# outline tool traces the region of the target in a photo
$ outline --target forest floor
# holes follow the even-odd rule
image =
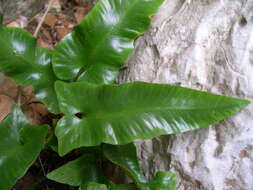
[[[53,49],[54,47],[64,36],[73,31],[73,27],[81,21],[98,0],[54,0],[53,3],[46,1],[43,9],[31,18],[27,18],[21,15],[17,19],[7,23],[4,20],[4,24],[8,26],[23,28],[27,30],[34,35],[35,31],[39,29],[37,37],[38,39],[38,46],[44,48]],[[0,121],[4,119],[11,111],[12,105],[18,101],[21,102],[22,109],[32,124],[41,124],[46,123],[48,112],[44,105],[33,102],[37,102],[34,96],[32,87],[26,87],[15,84],[10,78],[6,77],[0,76]],[[59,184],[49,180],[45,177],[47,173],[78,156],[78,153],[73,152],[61,159],[56,153],[51,150],[43,150],[39,157],[27,172],[25,176],[20,179],[13,188],[13,190],[73,190],[77,188]],[[40,28],[39,26],[43,17],[46,16]],[[47,9],[50,11],[46,14]]]

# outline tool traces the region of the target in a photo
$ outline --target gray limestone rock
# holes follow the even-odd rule
[[[127,69],[123,71],[119,81],[143,81],[174,84],[230,96],[253,99],[253,0],[166,0],[153,20],[151,29],[135,42],[136,50],[129,60]],[[178,190],[253,190],[253,104],[238,114],[217,124],[198,131],[190,132],[178,135],[165,136],[142,142],[138,142],[139,156],[142,161],[142,166],[146,176],[151,178],[157,170],[170,170],[176,173],[178,177]]]

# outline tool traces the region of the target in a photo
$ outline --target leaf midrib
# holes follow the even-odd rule
[[[229,104],[231,105],[223,106],[218,106],[202,108],[194,108],[182,107],[178,108],[174,107],[175,108],[161,107],[143,109],[137,108],[138,109],[128,110],[130,109],[120,111],[108,112],[105,111],[105,112],[96,113],[86,114],[86,117],[83,119],[87,118],[91,119],[94,118],[98,119],[118,117],[121,115],[126,115],[126,116],[130,114],[130,115],[135,114],[143,114],[147,113],[148,114],[158,112],[174,112],[172,111],[180,112],[180,111],[184,112],[188,111],[189,113],[195,111],[204,111],[202,110],[217,111],[223,109],[231,108],[235,107],[236,108],[235,104]],[[230,109],[226,112],[233,112],[234,110],[235,109]],[[239,105],[238,108],[239,109],[240,109]]]

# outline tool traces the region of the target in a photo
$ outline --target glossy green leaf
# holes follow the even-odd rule
[[[12,113],[0,124],[0,132],[1,136],[0,141],[0,190],[9,190],[15,183],[19,178],[23,176],[39,154],[44,145],[44,140],[46,136],[47,132],[47,126],[34,126],[30,125],[23,114],[18,106],[15,106]]]
[[[176,178],[175,174],[168,172],[158,172],[156,176],[151,182],[147,184],[143,184],[140,188],[142,190],[176,190]],[[78,188],[80,189],[78,190],[140,190],[133,184],[111,184],[108,188],[107,186],[103,184],[90,183],[86,186]]]
[[[141,188],[140,186],[141,190],[176,190],[176,175],[172,173],[168,172],[158,172],[154,179],[150,182],[147,184],[143,184],[143,185]],[[108,188],[106,185],[102,184],[92,183],[90,183],[86,186],[80,187],[80,189],[78,190],[140,190],[133,184],[111,184]]]
[[[106,186],[107,185],[94,183],[89,183],[87,187],[80,189],[83,190],[108,190]]]
[[[0,71],[13,78],[15,82],[21,85],[32,85],[35,90],[36,97],[40,100],[47,105],[50,111],[56,113],[58,112],[58,106],[56,96],[54,89],[54,83],[56,79],[52,69],[51,60],[52,52],[48,50],[39,48],[36,47],[36,39],[32,37],[29,33],[21,29],[16,28],[2,27],[0,25]]]
[[[138,190],[136,186],[137,185],[131,184],[112,184],[108,187],[107,187],[103,184],[90,183],[90,184],[87,185],[89,186],[80,187],[80,189],[78,190]]]
[[[50,148],[51,149],[57,153],[58,151],[58,144],[57,137],[53,134],[51,138],[49,140],[45,145],[46,148]]]
[[[176,175],[172,173],[168,172],[158,172],[156,176],[152,181],[148,182],[145,179],[139,166],[135,145],[132,143],[124,145],[114,145],[104,144],[103,146],[104,154],[109,160],[123,168],[130,176],[141,190],[176,190]]]
[[[168,172],[158,172],[153,180],[148,183],[139,184],[140,189],[143,190],[176,190],[176,175],[174,173]]]
[[[56,82],[56,88],[57,94],[60,104],[60,109],[65,115],[58,123],[56,127],[56,134],[59,144],[59,154],[63,155],[75,148],[86,146],[95,146],[102,143],[115,144],[126,144],[138,139],[146,139],[155,137],[164,134],[174,134],[196,129],[215,123],[226,118],[239,111],[249,104],[249,101],[241,99],[226,97],[172,85],[160,84],[150,84],[142,82],[127,83],[119,85],[93,85],[82,82],[70,83]],[[81,112],[85,117],[81,119],[74,116],[74,114]]]
[[[141,183],[141,182],[145,183],[146,181],[145,177],[143,175],[141,170],[139,166],[135,145],[132,143],[124,145],[113,145],[105,144],[103,145],[103,149],[105,157],[115,164],[116,164],[123,168],[137,183]]]
[[[136,186],[135,184],[112,184],[109,188],[109,190],[139,190]]]
[[[93,146],[91,147],[81,147],[80,149],[80,153],[83,154],[92,154],[98,157],[104,156],[103,155],[103,154],[101,146]]]
[[[150,24],[150,16],[155,13],[163,1],[164,0],[100,0],[88,15],[84,19],[80,24],[76,26],[73,33],[67,36],[57,45],[53,60],[53,66],[56,73],[59,78],[65,80],[77,79],[80,81],[84,81],[92,83],[112,83],[117,77],[119,68],[124,64],[128,56],[133,50],[133,42],[139,35],[143,34]]]
[[[106,180],[97,165],[96,160],[96,156],[95,156],[91,154],[87,154],[73,161],[71,161],[59,168],[53,171],[47,175],[47,178],[56,181],[60,183],[67,184],[73,186],[80,186],[89,182],[107,183],[106,182]]]

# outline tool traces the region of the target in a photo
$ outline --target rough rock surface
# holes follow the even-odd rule
[[[249,99],[253,100],[253,0],[166,0],[164,4],[154,19],[150,31],[136,41],[136,50],[129,60],[127,69],[123,71],[120,81],[147,81],[151,82],[175,84],[220,94]],[[179,179],[178,190],[253,190],[253,104],[246,109],[230,119],[204,129],[179,135],[165,136],[148,141],[138,143],[140,157],[142,161],[143,169],[148,177],[152,177],[157,170],[170,170],[176,172]]]

